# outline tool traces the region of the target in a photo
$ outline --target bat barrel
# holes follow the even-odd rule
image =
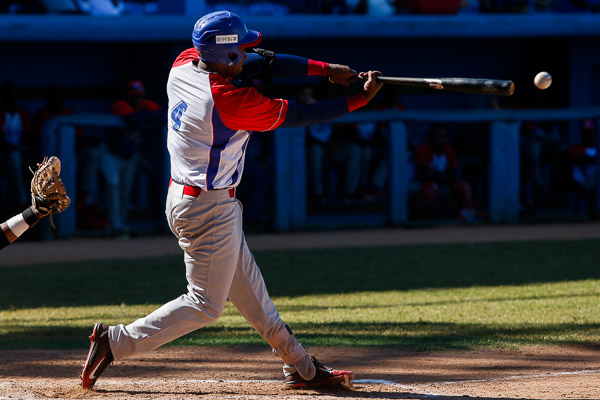
[[[378,76],[377,80],[381,82],[406,86],[423,87],[439,90],[468,93],[510,96],[514,93],[514,83],[509,80],[481,79],[482,78],[420,78],[398,77]]]

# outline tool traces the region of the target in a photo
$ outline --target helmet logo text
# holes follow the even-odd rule
[[[216,44],[231,44],[238,43],[238,36],[237,34],[233,34],[231,35],[216,35]]]

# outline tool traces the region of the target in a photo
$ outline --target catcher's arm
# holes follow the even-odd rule
[[[45,157],[43,161],[37,164],[37,170],[33,171],[33,177],[31,183],[32,205],[21,213],[0,224],[0,228],[3,234],[0,237],[0,249],[4,248],[16,240],[26,231],[32,227],[41,219],[47,216],[64,211],[70,205],[70,199],[67,195],[62,181],[60,177],[60,171],[61,167],[60,160],[53,156],[49,158]]]
[[[3,235],[0,235],[0,250],[13,242],[26,231],[37,223],[43,216],[35,211],[32,205],[26,209],[26,210],[19,214],[0,224]]]

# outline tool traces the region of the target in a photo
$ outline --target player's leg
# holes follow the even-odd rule
[[[276,308],[269,296],[261,273],[241,233],[242,237],[240,255],[229,293],[229,299],[244,317],[271,346],[275,354],[279,356],[284,362],[284,374],[286,378],[286,385],[293,387],[321,386],[339,383],[345,379],[353,379],[353,374],[348,371],[337,371],[324,366],[309,355],[293,334],[290,328],[282,321]]]
[[[219,318],[225,304],[238,259],[241,237],[237,232],[241,231],[241,212],[235,199],[229,199],[227,191],[203,192],[198,199],[177,192],[178,185],[171,185],[167,199],[167,216],[171,229],[178,239],[180,247],[185,251],[186,277],[188,282],[187,293],[169,302],[147,316],[139,319],[126,326],[122,324],[109,327],[106,339],[110,346],[110,357],[118,360],[153,350],[162,345],[201,327]],[[95,380],[90,378],[90,373],[98,362],[92,360],[86,363],[82,377],[82,385],[87,388],[94,386]]]
[[[234,198],[217,202],[204,199],[206,191],[198,199],[187,196],[180,197],[169,195],[172,204],[167,210],[170,227],[179,240],[179,245],[185,252],[184,256],[186,267],[187,293],[166,304],[146,317],[138,320],[127,326],[119,325],[110,329],[110,337],[114,343],[111,347],[116,360],[136,354],[153,350],[161,345],[201,327],[219,318],[224,307],[235,270],[239,252],[241,238],[235,233],[242,228],[240,212]]]

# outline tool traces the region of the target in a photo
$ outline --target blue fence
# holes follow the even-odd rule
[[[404,225],[407,221],[408,175],[407,122],[460,122],[471,123],[486,122],[490,124],[489,138],[488,181],[489,185],[488,208],[489,219],[491,223],[517,222],[519,205],[519,134],[521,121],[576,121],[588,118],[600,119],[600,107],[576,109],[540,110],[460,110],[410,111],[374,111],[353,113],[337,121],[349,123],[380,121],[390,122],[389,163],[389,200],[386,221],[389,225]],[[303,128],[278,129],[274,134],[275,170],[275,195],[274,228],[279,231],[287,231],[301,229],[307,225],[307,192],[305,136]],[[48,122],[44,129],[42,148],[44,154],[58,155],[62,162],[62,177],[74,204],[76,203],[77,184],[76,177],[75,131],[77,126],[110,127],[124,127],[122,118],[108,114],[77,114],[57,117]],[[76,235],[76,207],[72,207],[56,218],[58,234],[63,237]],[[160,167],[155,185],[165,197],[170,170],[166,145],[166,128],[162,145],[164,149],[162,160],[155,160]],[[597,186],[596,202],[600,207],[600,185]],[[597,134],[597,143],[600,143],[600,128]]]
[[[339,122],[356,122],[385,121],[390,123],[389,164],[389,201],[386,222],[390,225],[401,225],[407,222],[408,197],[407,144],[407,122],[460,122],[471,123],[490,122],[488,172],[488,209],[489,221],[493,223],[514,222],[518,221],[520,172],[519,161],[519,134],[522,121],[576,121],[588,118],[600,119],[600,107],[575,109],[533,110],[452,110],[412,111],[380,111],[358,112],[340,119]],[[282,231],[300,229],[306,226],[308,220],[306,199],[305,142],[302,128],[279,129],[274,136],[276,157],[275,210],[275,229]],[[596,203],[600,205],[599,184],[597,190]],[[597,133],[597,143],[600,143],[600,129]]]
[[[76,114],[56,117],[46,123],[43,129],[41,148],[44,155],[57,155],[61,160],[62,165],[61,176],[70,197],[72,206],[61,214],[55,217],[58,235],[62,237],[69,237],[75,235],[77,230],[76,217],[77,189],[77,155],[75,149],[76,127],[125,128],[123,118],[110,114],[96,113]],[[163,140],[158,145],[162,146],[163,150],[161,159],[152,161],[157,165],[156,179],[151,182],[154,189],[159,191],[162,199],[166,197],[170,172],[169,158],[166,146],[166,127],[163,131]]]

